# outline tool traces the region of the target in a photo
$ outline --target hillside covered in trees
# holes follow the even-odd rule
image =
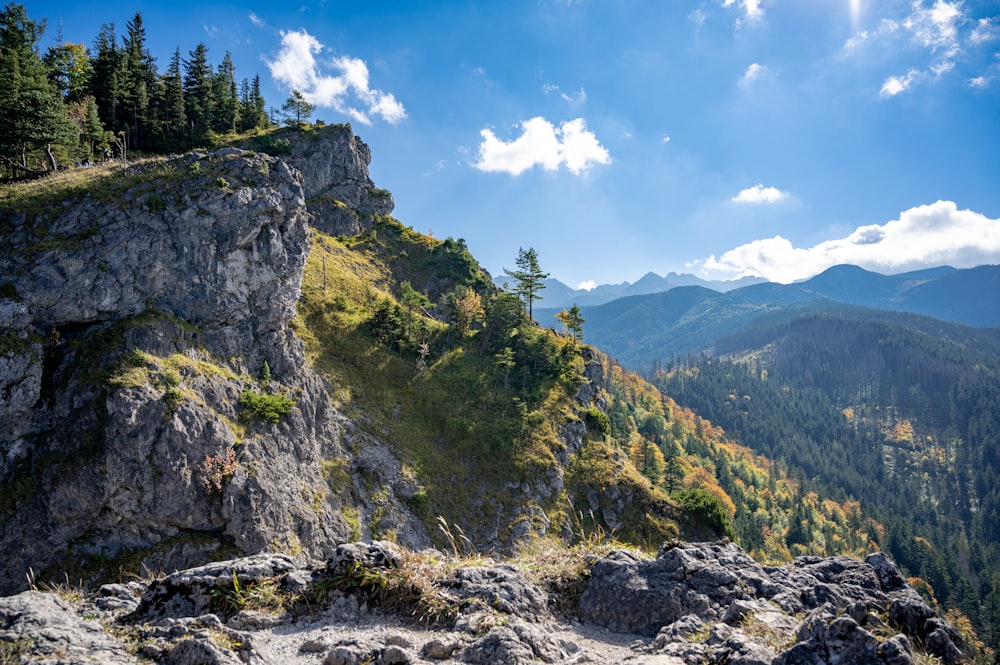
[[[975,329],[910,315],[863,312],[843,312],[768,319],[716,343],[722,357],[692,357],[657,372],[654,381],[664,391],[758,453],[779,461],[806,487],[859,504],[880,526],[869,530],[869,537],[916,577],[923,578],[942,605],[963,609],[987,641],[996,646],[1000,621],[1000,493],[1000,443],[997,439],[997,382],[1000,359],[996,329]],[[810,542],[823,532],[816,515],[806,510],[797,513],[797,541]]]
[[[77,163],[92,163],[112,155],[125,159],[130,152],[167,153],[214,145],[219,136],[269,127],[271,123],[258,76],[238,78],[229,52],[214,66],[204,43],[199,43],[183,55],[179,45],[162,72],[147,47],[146,27],[138,11],[121,32],[114,24],[102,24],[91,46],[57,37],[57,44],[41,52],[39,42],[47,27],[45,18],[29,17],[23,4],[10,3],[0,13],[0,114],[6,121],[0,125],[0,171],[7,179],[36,176]]]

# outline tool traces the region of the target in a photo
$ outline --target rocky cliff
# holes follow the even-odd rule
[[[4,245],[0,258],[3,291],[0,306],[0,551],[0,590],[24,589],[26,571],[114,574],[117,568],[173,569],[232,554],[268,550],[323,557],[359,528],[343,517],[351,461],[344,448],[363,435],[331,407],[325,385],[305,364],[302,346],[290,330],[309,247],[310,222],[323,224],[322,215],[306,209],[307,192],[339,196],[337,210],[349,210],[354,221],[391,210],[391,202],[371,203],[367,148],[346,128],[333,128],[296,146],[285,159],[233,149],[145,164],[107,178],[76,198],[46,201],[30,211],[7,212],[2,219]],[[403,515],[402,539],[416,544],[428,542],[420,523]],[[385,448],[379,440],[365,441],[368,452]],[[394,460],[387,451],[380,458],[391,474]],[[298,162],[310,172],[306,179],[292,164]],[[348,506],[349,517],[365,508]]]
[[[963,663],[974,657],[965,639],[922,600],[885,556],[874,553],[864,562],[843,558],[803,557],[784,567],[761,567],[732,543],[669,544],[653,559],[629,550],[613,550],[602,556],[581,550],[550,560],[551,552],[508,563],[453,559],[436,552],[411,553],[382,542],[341,545],[328,560],[300,569],[285,555],[264,555],[216,563],[156,579],[105,586],[88,598],[63,588],[59,594],[30,591],[0,600],[0,652],[15,662],[57,658],[59,663],[136,663],[140,658],[174,665],[323,663],[329,665],[436,663],[507,664],[596,662],[671,665],[739,663],[746,665],[845,664],[900,665],[923,662]]]

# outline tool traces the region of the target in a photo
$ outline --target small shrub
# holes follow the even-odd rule
[[[184,398],[183,394],[179,388],[175,386],[169,386],[164,393],[164,400],[169,410],[174,411],[180,404]]]
[[[376,187],[369,190],[370,196],[377,198],[387,199],[391,197],[391,192],[386,189]]]
[[[220,188],[225,189],[229,189],[231,185],[225,178],[220,176],[216,178],[216,183]]]
[[[585,423],[589,432],[598,432],[604,435],[609,435],[611,431],[610,421],[608,415],[595,407],[591,406],[584,413],[585,419]]]
[[[239,401],[240,405],[253,417],[274,424],[278,423],[282,417],[288,414],[295,405],[295,401],[284,394],[265,394],[247,389],[242,393]]]
[[[728,514],[718,497],[702,489],[691,489],[678,491],[673,496],[691,518],[708,526],[718,535],[734,539],[735,533]]]
[[[290,155],[292,152],[292,146],[290,140],[274,136],[272,133],[255,139],[255,143],[262,153],[263,152],[275,156]]]
[[[155,213],[163,211],[166,207],[165,201],[159,196],[158,192],[154,191],[150,193],[147,203],[149,211]]]
[[[229,447],[222,453],[212,456],[206,455],[202,463],[198,468],[201,472],[201,481],[203,486],[209,494],[221,493],[226,483],[228,483],[239,468],[239,464],[236,458],[236,453],[234,447]]]

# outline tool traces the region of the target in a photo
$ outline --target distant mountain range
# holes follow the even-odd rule
[[[764,316],[791,316],[801,313],[851,307],[861,307],[917,314],[976,327],[1000,326],[1000,266],[989,265],[968,269],[958,269],[948,266],[893,275],[885,275],[850,265],[839,265],[808,280],[792,284],[759,283],[721,292],[701,285],[676,287],[666,291],[623,297],[598,305],[579,304],[585,320],[584,333],[585,341],[616,357],[624,366],[643,371],[655,363],[669,361],[671,356],[710,351],[717,339],[739,331]],[[543,307],[535,307],[536,319],[544,325],[556,325],[552,316],[561,309],[545,299]]]
[[[633,284],[627,281],[617,284],[603,284],[591,289],[575,289],[554,278],[546,279],[541,303],[548,309],[560,310],[575,304],[581,307],[599,305],[624,297],[659,293],[683,286],[699,286],[719,292],[726,292],[749,285],[767,282],[763,278],[747,277],[729,281],[715,280],[704,280],[690,274],[671,272],[664,276],[649,272]],[[494,278],[494,282],[501,287],[514,282],[509,276],[502,274]]]

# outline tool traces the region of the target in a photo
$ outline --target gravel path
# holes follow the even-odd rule
[[[435,642],[447,648],[457,646],[456,652],[475,638],[464,632],[425,629],[401,622],[397,618],[372,615],[354,620],[345,621],[332,610],[310,620],[276,626],[256,633],[254,637],[254,650],[271,662],[291,665],[304,664],[315,665],[338,646],[372,649],[393,645],[403,648],[416,658],[413,662],[456,663],[461,662],[452,658],[438,659],[425,656],[427,645]],[[558,644],[563,654],[560,663],[651,663],[648,658],[635,653],[629,646],[638,640],[647,642],[640,636],[616,633],[592,626],[551,621],[533,625]]]

